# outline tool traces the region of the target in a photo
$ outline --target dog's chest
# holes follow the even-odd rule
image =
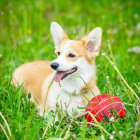
[[[52,87],[52,90],[50,90],[51,93],[49,95],[49,99],[50,105],[53,110],[57,110],[57,107],[62,108],[60,109],[64,111],[63,112],[67,111],[70,116],[72,114],[72,110],[77,110],[79,115],[79,112],[80,114],[82,110],[78,110],[78,107],[83,107],[84,105],[82,103],[82,95],[73,95],[66,92],[58,85],[53,85]],[[54,89],[53,86],[55,87]]]

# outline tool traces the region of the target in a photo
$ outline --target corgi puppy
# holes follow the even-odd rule
[[[96,74],[95,57],[98,56],[101,44],[102,32],[100,27],[93,29],[90,33],[80,40],[70,40],[63,30],[60,25],[52,21],[50,29],[55,46],[55,50],[57,57],[53,62],[45,61],[37,61],[24,64],[19,67],[14,71],[12,83],[16,86],[23,84],[24,89],[27,93],[31,93],[31,101],[36,103],[36,99],[40,110],[40,114],[46,113],[50,110],[53,110],[57,112],[57,106],[61,107],[64,113],[66,110],[68,114],[71,115],[73,110],[77,110],[78,114],[81,114],[85,109],[78,109],[78,107],[84,107],[88,104],[88,100],[91,100],[95,95],[101,94],[96,84]],[[56,119],[57,121],[57,114]]]

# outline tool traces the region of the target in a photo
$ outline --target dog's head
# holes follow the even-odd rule
[[[52,22],[50,28],[52,36],[54,41],[55,47],[55,51],[58,56],[51,64],[51,66],[56,72],[54,78],[55,81],[58,82],[61,80],[69,78],[74,75],[74,74],[79,73],[79,74],[87,71],[88,73],[88,70],[91,66],[95,57],[99,54],[100,46],[101,45],[102,31],[100,27],[98,27],[93,30],[87,35],[79,41],[75,40],[69,40],[67,36],[63,30],[60,25],[59,26],[56,22]]]

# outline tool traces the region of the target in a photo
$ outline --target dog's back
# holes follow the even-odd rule
[[[35,97],[31,97],[31,100],[35,103],[34,98],[36,98],[39,104],[42,104],[42,86],[45,79],[49,74],[53,72],[53,71],[50,66],[50,62],[48,61],[34,61],[36,62],[32,62],[24,64],[19,67],[14,71],[13,75],[13,79],[12,83],[17,87],[18,85],[22,85],[22,83],[25,90],[28,93],[26,94],[31,93],[33,93],[31,94]]]

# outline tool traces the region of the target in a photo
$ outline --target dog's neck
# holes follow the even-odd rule
[[[95,63],[93,62],[94,63],[90,66],[89,67],[88,69],[81,69],[83,70],[76,73],[71,77],[67,78],[69,79],[65,79],[61,81],[60,82],[60,86],[62,90],[66,93],[71,95],[72,94],[78,95],[80,93],[86,90],[88,90],[94,86],[95,85],[96,77]]]

